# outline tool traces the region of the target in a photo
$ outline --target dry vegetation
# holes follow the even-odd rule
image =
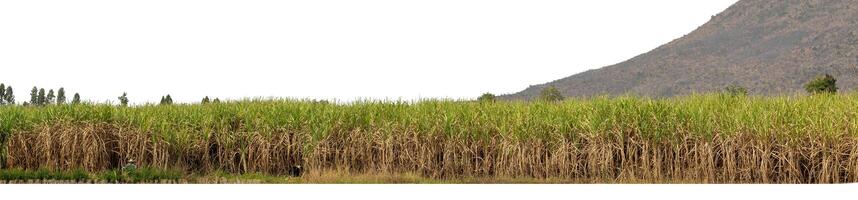
[[[379,180],[493,180],[501,182],[520,180],[543,180],[547,182],[656,182],[729,183],[838,183],[858,181],[858,110],[858,94],[805,96],[799,97],[748,97],[711,94],[658,100],[635,97],[576,99],[558,103],[536,102],[498,102],[494,103],[429,101],[416,103],[394,102],[360,102],[344,105],[298,101],[249,101],[196,105],[117,107],[106,105],[71,105],[36,107],[0,107],[1,163],[7,169],[85,170],[93,173],[120,169],[126,159],[135,159],[140,166],[154,169],[183,171],[189,174],[231,173],[236,174],[262,174],[276,176],[302,175],[307,181],[320,180],[333,174],[346,174],[344,178],[369,174],[378,177],[394,177],[409,173],[411,178],[392,178]]]

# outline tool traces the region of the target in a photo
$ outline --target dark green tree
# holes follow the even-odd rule
[[[7,86],[5,93],[2,98],[4,99],[6,103],[11,105],[15,104],[15,99],[12,87],[11,86]]]
[[[66,100],[65,91],[63,87],[62,87],[57,91],[56,103],[60,105],[66,103]]]
[[[539,96],[539,100],[544,101],[552,102],[561,101],[564,99],[563,95],[561,94],[559,90],[557,90],[555,86],[548,86],[541,91]]]
[[[210,99],[208,96],[205,96],[201,101],[202,104],[206,104],[210,103],[211,100]]]
[[[0,84],[0,97],[5,97],[5,92],[6,88],[5,84],[1,83]],[[0,98],[0,105],[5,105],[6,103],[5,98]]]
[[[749,93],[748,92],[747,88],[734,84],[728,85],[730,86],[725,87],[724,92],[732,96],[745,96]]]
[[[34,106],[38,105],[39,100],[38,91],[39,91],[37,87],[34,86],[32,89],[30,94],[31,98],[28,104],[26,105],[34,105]]]
[[[213,101],[213,103],[220,103],[221,102],[219,98],[215,98]]]
[[[80,104],[81,101],[80,96],[78,93],[75,93],[73,97],[73,99],[71,103],[74,104]]]
[[[828,74],[818,76],[806,84],[805,88],[807,92],[812,94],[829,93],[836,93],[838,89],[836,85],[836,79],[832,76]]]
[[[127,99],[127,94],[126,92],[122,92],[124,93],[120,96],[118,98],[120,102],[120,105],[124,107],[128,105],[129,101],[128,97]]]
[[[496,95],[495,95],[491,93],[485,93],[476,99],[480,102],[495,102],[496,100]]]
[[[161,99],[161,102],[158,104],[163,105],[170,105],[174,102],[173,101],[170,95],[169,94],[165,96],[164,95]]]
[[[46,104],[47,100],[46,93],[43,87],[39,89],[38,97],[38,101],[35,103],[33,104],[41,106]]]
[[[48,105],[55,104],[55,99],[56,97],[53,89],[50,89],[47,94],[45,103],[43,104]]]

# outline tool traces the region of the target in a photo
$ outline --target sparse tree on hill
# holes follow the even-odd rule
[[[65,104],[66,100],[65,91],[63,87],[61,87],[58,91],[57,93],[56,102],[58,105]]]
[[[120,105],[124,107],[128,105],[129,101],[128,97],[127,99],[127,94],[126,92],[122,92],[124,93],[120,96],[118,98],[120,102]]]
[[[725,87],[724,92],[732,96],[745,96],[749,93],[748,92],[747,88],[734,84],[728,85],[730,86]]]
[[[208,96],[205,96],[201,101],[202,104],[206,104],[210,103],[211,100],[210,99]]]
[[[484,93],[484,94],[480,96],[477,100],[480,102],[492,102],[496,101],[496,95],[495,95],[491,93]]]
[[[56,97],[53,89],[50,89],[47,94],[45,103],[43,104],[48,105],[55,104],[55,99]]]
[[[828,74],[817,76],[817,77],[805,85],[806,92],[813,94],[828,93],[837,93],[836,79],[832,76]]]
[[[38,88],[34,86],[32,89],[30,94],[31,98],[28,104],[26,105],[34,105],[34,106],[38,105],[39,98],[38,93]]]
[[[2,98],[4,99],[7,104],[14,105],[15,103],[15,99],[12,87],[11,86],[7,86],[7,87],[4,94]]]
[[[73,100],[70,102],[73,104],[80,104],[81,101],[80,96],[78,93],[75,93],[73,97]]]
[[[556,89],[557,88],[553,86],[549,86],[545,88],[540,92],[540,94],[539,99],[543,101],[553,102],[558,101],[562,101],[564,98],[560,91]]]

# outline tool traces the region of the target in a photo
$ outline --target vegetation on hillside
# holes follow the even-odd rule
[[[836,79],[832,76],[828,74],[818,76],[805,85],[806,92],[813,94],[828,93],[836,93],[838,89],[836,85]]]

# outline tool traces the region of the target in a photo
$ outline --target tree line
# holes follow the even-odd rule
[[[81,97],[79,93],[74,93],[71,101],[67,101],[66,90],[61,86],[56,92],[52,89],[41,88],[34,86],[30,92],[30,100],[22,102],[20,105],[27,106],[38,106],[71,104],[81,104]],[[17,105],[13,89],[11,85],[7,85],[4,83],[0,83],[0,105]],[[173,104],[172,98],[168,93],[166,96],[162,96],[159,105],[169,105]],[[118,99],[121,106],[127,106],[130,102],[126,92],[123,93]],[[214,103],[219,103],[222,101],[218,98],[212,99],[206,95],[200,102],[203,104]]]

